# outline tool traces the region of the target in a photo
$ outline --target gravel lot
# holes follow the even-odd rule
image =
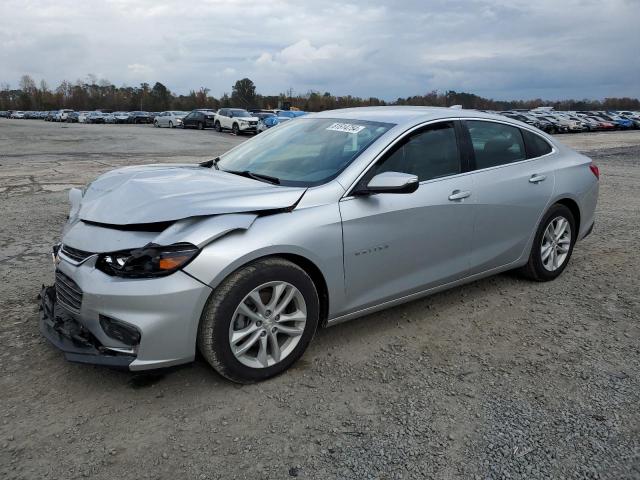
[[[57,124],[0,119],[0,341],[3,347],[0,353],[0,477],[9,479],[132,478],[184,479],[281,478],[325,479],[490,478],[640,478],[640,254],[640,132],[565,135],[562,140],[595,158],[601,169],[601,195],[594,233],[576,247],[571,263],[561,278],[549,284],[530,283],[508,273],[319,332],[304,358],[286,374],[262,384],[238,387],[222,379],[201,360],[178,369],[141,375],[69,363],[38,334],[36,297],[42,284],[53,281],[49,247],[57,239],[68,210],[65,190],[116,166],[141,163],[199,161],[225,151],[244,138],[207,131],[160,130],[147,126]]]

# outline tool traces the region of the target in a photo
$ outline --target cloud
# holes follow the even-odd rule
[[[28,74],[54,85],[65,79],[73,81],[92,72],[117,84],[161,81],[178,94],[207,85],[215,96],[229,91],[236,78],[250,77],[261,93],[276,94],[291,88],[299,92],[314,90],[390,99],[440,89],[462,90],[496,98],[640,96],[640,58],[638,54],[640,2],[633,0],[608,0],[606,4],[593,0],[422,0],[315,1],[305,0],[242,1],[223,0],[186,3],[176,0],[113,0],[102,2],[80,2],[72,0],[0,1],[0,81],[16,85],[21,75]]]

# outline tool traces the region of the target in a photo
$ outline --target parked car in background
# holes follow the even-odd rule
[[[58,110],[54,116],[53,121],[60,122],[64,122],[66,121],[69,114],[73,112],[73,110],[69,109],[60,109],[62,110]]]
[[[25,113],[22,111],[15,111],[11,113],[10,118],[15,119],[24,119],[25,117]]]
[[[221,108],[215,116],[215,127],[218,132],[225,130],[231,130],[232,134],[249,133],[257,133],[257,130],[259,118],[254,116],[245,109],[233,108]]]
[[[178,111],[166,111],[158,114],[154,119],[154,126],[159,127],[168,127],[170,128],[181,127],[183,122],[184,117],[188,114],[188,112]]]
[[[605,119],[601,117],[596,115],[590,114],[591,115],[586,115],[586,118],[593,121],[597,122],[599,125],[600,130],[614,130],[618,128],[616,123],[606,120]]]
[[[532,115],[536,118],[542,119],[552,124],[555,131],[555,133],[566,133],[569,131],[568,122],[557,118],[557,117],[547,114],[536,113],[532,112]]]
[[[278,120],[277,115],[271,112],[251,112],[252,115],[258,118],[257,132],[260,133],[278,124]]]
[[[79,120],[80,112],[77,112],[73,111],[75,112],[71,112],[67,115],[66,122],[69,123],[79,123]]]
[[[634,128],[634,123],[630,120],[620,116],[616,114],[606,113],[600,113],[600,117],[606,120],[614,123],[621,129],[629,129]]]
[[[473,111],[418,107],[369,107],[322,112],[289,122],[247,141],[216,159],[193,165],[150,165],[123,168],[103,174],[84,189],[70,191],[71,208],[60,246],[55,246],[55,286],[42,289],[40,331],[72,360],[116,366],[134,371],[172,366],[193,361],[197,351],[222,375],[235,382],[256,382],[284,372],[302,356],[319,326],[335,324],[515,268],[536,282],[557,280],[569,263],[574,247],[593,230],[599,185],[599,168],[589,159],[529,125],[500,116]]]
[[[153,119],[148,112],[140,111],[133,111],[128,113],[128,118],[127,122],[131,124],[145,124],[152,123]]]
[[[115,123],[121,124],[124,123],[128,123],[129,119],[129,112],[119,111],[113,113],[113,115],[115,119]]]
[[[215,122],[215,112],[208,110],[193,110],[186,115],[182,120],[182,128],[195,128],[200,130],[204,130],[206,128],[214,128]]]
[[[85,123],[96,124],[103,124],[105,123],[104,116],[101,112],[93,111],[94,112],[89,112],[86,117]]]
[[[541,130],[547,132],[552,132],[555,130],[553,126],[550,122],[539,117],[530,116],[520,112],[505,111],[499,113],[506,117],[520,121],[521,121]]]
[[[115,116],[112,114],[114,113],[103,113],[103,117],[105,125],[106,124],[114,124],[116,121]]]

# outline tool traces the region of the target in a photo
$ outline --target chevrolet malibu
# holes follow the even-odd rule
[[[533,281],[554,281],[567,266],[576,242],[591,233],[598,194],[598,168],[592,161],[525,123],[482,112],[422,107],[373,107],[328,111],[295,119],[245,142],[220,157],[200,164],[164,164],[121,168],[102,175],[83,190],[70,190],[71,211],[59,245],[54,246],[55,286],[42,288],[40,331],[72,361],[107,365],[138,371],[194,361],[196,350],[222,375],[236,382],[256,382],[283,372],[303,354],[318,329],[514,268]]]

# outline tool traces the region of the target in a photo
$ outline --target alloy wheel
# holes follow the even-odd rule
[[[236,359],[244,365],[253,368],[265,368],[275,365],[287,357],[297,346],[304,332],[307,319],[307,308],[303,295],[296,287],[289,283],[281,281],[273,281],[259,286],[246,295],[233,314],[229,329],[229,344]]]
[[[541,257],[542,263],[545,269],[552,272],[561,267],[567,259],[570,250],[572,238],[571,226],[568,220],[564,216],[559,216],[552,219],[547,226],[544,233],[541,244]]]

